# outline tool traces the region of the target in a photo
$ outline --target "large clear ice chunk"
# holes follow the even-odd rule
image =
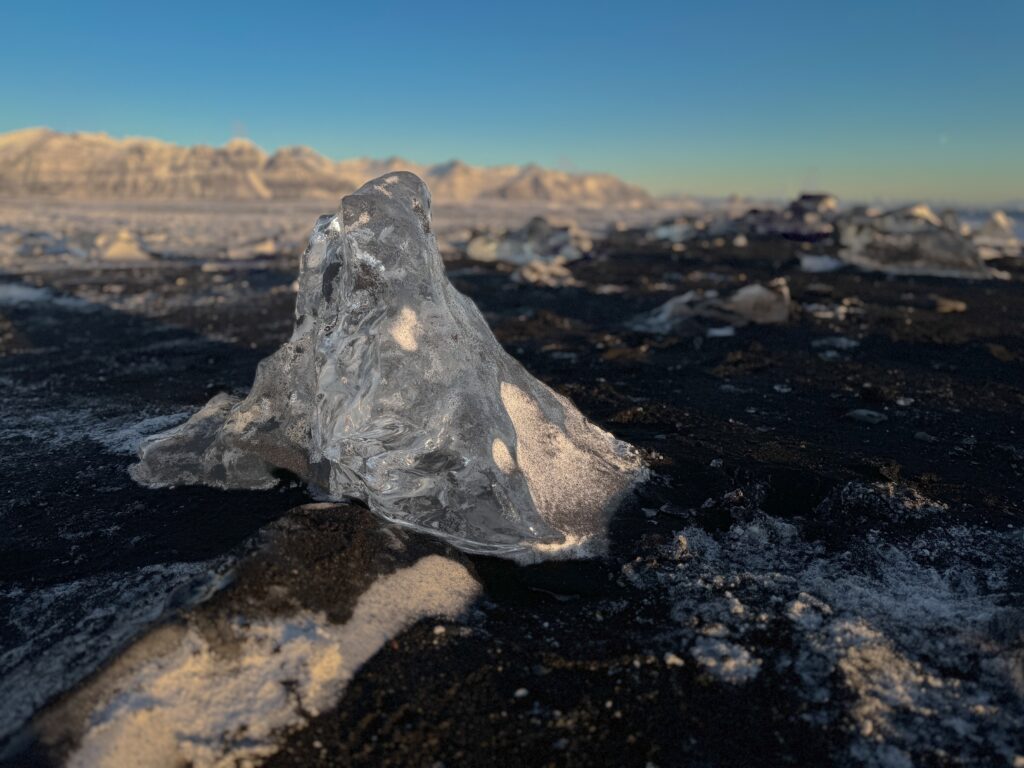
[[[131,472],[136,481],[152,487],[201,483],[224,488],[272,488],[281,469],[290,471],[336,498],[359,498],[385,518],[442,536],[465,550],[529,559],[560,553],[571,554],[600,541],[618,501],[648,473],[635,449],[589,422],[570,402],[536,379],[501,348],[476,306],[449,283],[431,229],[429,189],[411,173],[394,173],[377,178],[343,199],[338,215],[319,218],[301,262],[295,326],[291,339],[259,365],[251,393],[243,400],[219,394],[182,426],[147,439]]]

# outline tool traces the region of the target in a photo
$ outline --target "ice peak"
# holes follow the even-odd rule
[[[532,376],[500,347],[476,306],[448,282],[430,225],[430,192],[422,180],[407,171],[382,174],[343,199],[339,215],[319,219],[301,263],[294,336],[259,367],[253,389],[244,401],[219,395],[182,427],[152,438],[140,450],[141,461],[131,469],[136,480],[151,486],[198,483],[230,488],[268,488],[276,484],[275,470],[288,469],[336,498],[361,498],[382,517],[438,535],[467,550],[528,559],[570,554],[602,540],[610,516],[624,494],[647,474],[636,450],[589,422],[573,405]]]

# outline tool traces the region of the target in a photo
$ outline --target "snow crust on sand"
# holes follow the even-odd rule
[[[623,574],[638,588],[666,591],[679,627],[672,643],[663,650],[677,659],[689,655],[713,681],[733,686],[781,685],[803,700],[806,721],[846,736],[846,744],[837,739],[835,752],[857,765],[902,766],[945,763],[1018,765],[1024,758],[1024,672],[1024,615],[1019,598],[1019,572],[1024,533],[1014,528],[995,529],[956,521],[952,509],[902,485],[852,483],[837,489],[810,517],[785,519],[763,512],[758,489],[738,489],[710,502],[734,521],[726,531],[709,531],[699,525],[685,526],[665,549],[662,564],[627,563]]]
[[[170,638],[172,649],[138,666],[117,683],[91,715],[91,725],[67,764],[73,768],[104,768],[193,765],[197,768],[243,764],[274,754],[281,731],[302,727],[311,718],[335,705],[351,677],[385,642],[425,616],[453,618],[465,610],[478,595],[479,586],[464,566],[441,556],[430,555],[373,583],[360,597],[350,620],[341,625],[331,624],[322,613],[303,612],[287,617],[237,621],[231,638],[211,637],[192,625]]]

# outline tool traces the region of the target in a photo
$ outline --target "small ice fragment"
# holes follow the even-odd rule
[[[855,349],[860,346],[860,342],[850,338],[842,336],[834,336],[816,339],[811,342],[812,348],[822,348],[847,351]]]
[[[702,294],[692,290],[672,298],[649,312],[639,315],[630,321],[629,326],[635,330],[666,334],[674,332],[679,324],[693,318],[723,322],[735,327],[741,327],[750,323],[759,324],[780,324],[788,321],[791,309],[791,295],[786,278],[777,278],[765,284],[756,283],[745,285],[728,295],[721,297],[717,291],[707,291]],[[714,329],[721,334],[728,334],[720,329]],[[708,337],[714,337],[709,330]]]
[[[855,409],[847,412],[846,417],[856,421],[873,425],[887,421],[888,417],[884,414],[870,409]]]
[[[533,217],[523,228],[499,233],[483,232],[471,237],[466,246],[466,255],[471,259],[483,262],[501,261],[514,264],[525,265],[535,261],[540,263],[557,261],[562,264],[579,259],[593,248],[593,242],[573,225],[565,226],[552,225],[544,217]]]
[[[95,238],[94,255],[99,259],[106,261],[143,261],[151,259],[150,255],[144,248],[137,234],[126,228],[123,228],[114,233],[103,233]]]
[[[825,255],[800,255],[800,268],[804,273],[819,274],[833,272],[843,267],[845,263],[836,257]]]
[[[973,235],[973,240],[983,259],[989,259],[1020,256],[1022,252],[1022,244],[1015,230],[1014,221],[1001,210],[995,210],[989,218]]]

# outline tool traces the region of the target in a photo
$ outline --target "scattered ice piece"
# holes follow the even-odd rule
[[[916,398],[909,397],[905,397],[901,396],[896,398],[896,404],[901,407],[908,407],[914,404]]]
[[[837,227],[841,259],[863,269],[899,275],[927,275],[943,277],[986,279],[1008,279],[1007,273],[989,268],[981,257],[976,246],[959,232],[949,229],[928,206],[919,204],[873,216],[852,214],[840,220]]]
[[[532,218],[523,228],[502,233],[481,233],[470,239],[466,246],[466,255],[471,259],[484,262],[499,261],[522,265],[537,260],[563,259],[563,263],[579,259],[593,248],[592,240],[572,226],[554,226],[541,216]]]
[[[837,303],[828,304],[819,302],[815,302],[803,304],[804,311],[819,320],[828,320],[845,321],[852,315],[860,315],[864,313],[862,300],[855,297],[846,297]]]
[[[42,288],[18,282],[0,282],[0,306],[14,306],[52,301],[55,295],[46,288]]]
[[[783,278],[776,278],[765,285],[755,284],[744,286],[724,301],[724,305],[727,310],[750,322],[758,324],[778,324],[787,322],[790,314],[790,293],[787,281]]]
[[[1001,210],[997,210],[992,213],[987,221],[974,233],[973,240],[978,247],[982,258],[987,259],[1021,256],[1022,244],[1015,231],[1014,221]]]
[[[811,345],[815,348],[822,348],[849,351],[857,348],[861,345],[859,341],[843,336],[833,336],[812,340]]]
[[[43,303],[52,303],[64,309],[79,310],[87,310],[93,308],[88,302],[73,296],[64,296],[56,294],[48,289],[17,282],[0,282],[0,306],[13,306]]]
[[[360,498],[382,517],[443,537],[465,550],[529,559],[585,553],[602,542],[609,517],[621,498],[648,473],[635,449],[587,421],[571,403],[534,378],[501,348],[476,306],[449,283],[431,229],[429,190],[417,176],[396,172],[373,180],[343,199],[339,214],[319,218],[301,264],[294,335],[259,366],[252,390],[245,400],[219,394],[183,425],[145,441],[131,473],[138,482],[153,487],[200,483],[226,488],[273,488],[280,470],[286,470],[324,490],[332,499]]]
[[[727,209],[713,212],[698,209],[689,214],[673,217],[634,232],[643,240],[650,242],[671,243],[673,252],[685,250],[685,243],[696,242],[702,247],[721,248],[730,239],[734,248],[748,247],[750,237],[778,237],[807,241],[815,241],[831,235],[839,201],[834,196],[824,193],[805,193],[782,209],[771,207],[745,209],[731,205]]]
[[[828,273],[836,271],[846,265],[843,261],[833,256],[825,255],[808,255],[800,255],[800,267],[803,272],[813,274]]]
[[[647,230],[645,238],[655,241],[666,241],[676,244],[681,244],[694,238],[701,230],[703,226],[697,226],[695,222],[687,217],[678,217],[680,218],[666,220]]]
[[[0,252],[5,244],[17,247],[13,249],[19,259],[29,259],[33,263],[66,263],[88,258],[88,250],[63,234],[44,231],[20,231],[12,229],[6,231],[0,243]]]
[[[717,291],[707,291],[702,294],[692,290],[671,299],[647,313],[634,317],[629,326],[637,330],[666,334],[673,332],[680,323],[691,318],[724,321],[733,326],[743,326],[749,323],[762,324],[778,324],[788,321],[790,314],[790,291],[785,278],[777,278],[764,285],[756,283],[743,286],[730,295],[721,298]]]
[[[887,421],[888,417],[884,414],[870,409],[855,409],[846,413],[846,417],[856,421],[873,425]]]
[[[145,249],[138,235],[128,228],[123,228],[113,233],[104,233],[97,236],[94,246],[94,253],[95,257],[105,261],[146,261],[151,259],[150,255]]]

